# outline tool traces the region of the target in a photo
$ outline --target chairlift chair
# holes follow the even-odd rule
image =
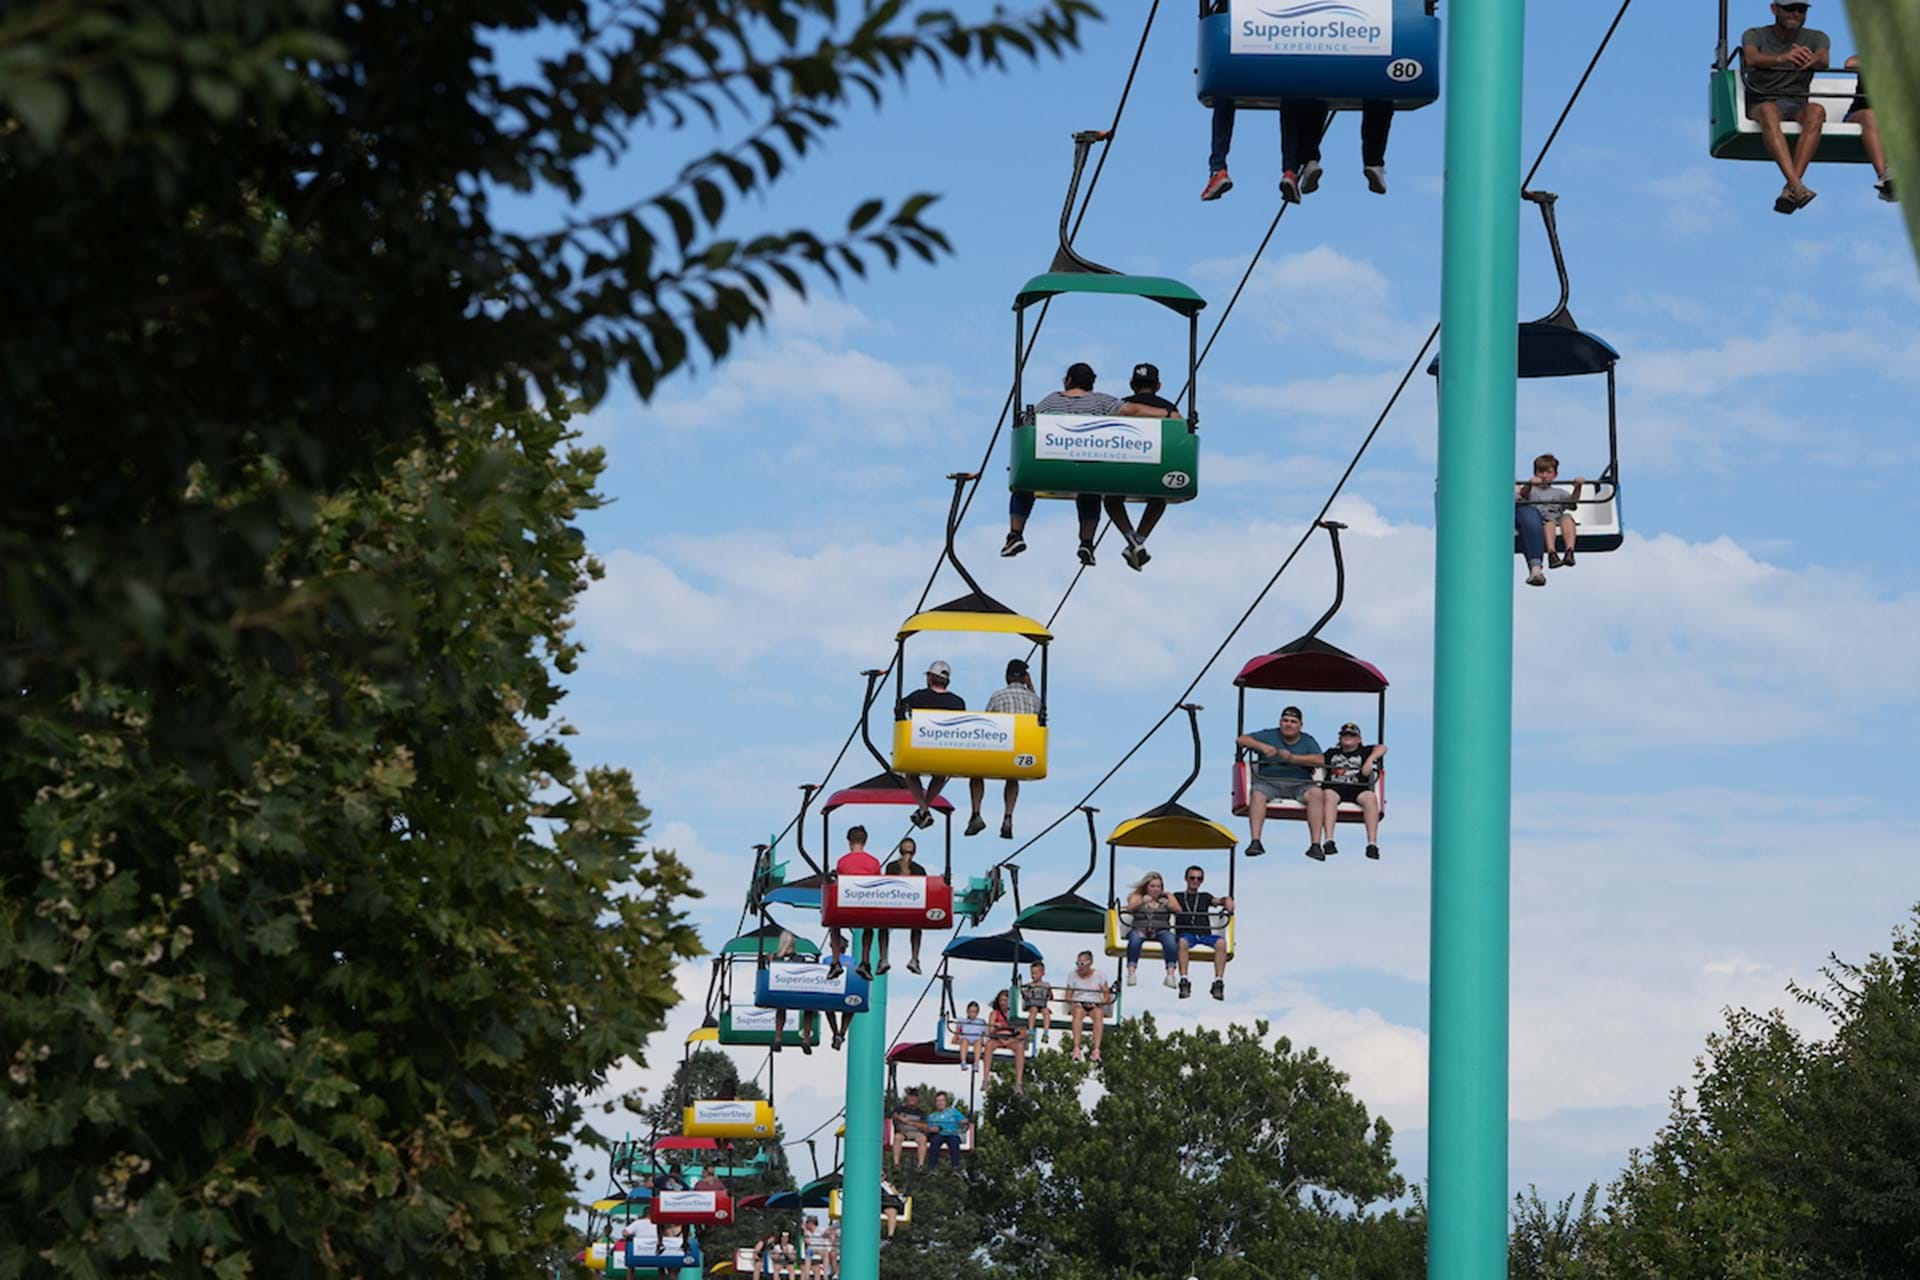
[[[1179,801],[1201,773],[1202,747],[1197,717],[1201,706],[1183,703],[1180,709],[1188,714],[1193,746],[1192,771],[1166,803],[1118,825],[1107,837],[1109,869],[1109,900],[1106,929],[1106,953],[1113,957],[1125,957],[1131,920],[1122,921],[1124,904],[1118,893],[1117,850],[1122,847],[1191,852],[1226,850],[1228,857],[1227,897],[1235,896],[1238,836],[1229,828],[1182,805]],[[1235,920],[1228,916],[1223,930],[1211,930],[1223,934],[1227,956],[1235,953]],[[1214,948],[1207,946],[1189,947],[1189,959],[1211,961]],[[1143,945],[1143,957],[1163,958],[1162,945],[1150,940]]]
[[[1321,100],[1334,109],[1356,110],[1371,102],[1391,102],[1396,110],[1415,110],[1436,101],[1440,92],[1440,23],[1433,0],[1356,0],[1352,3],[1275,3],[1271,0],[1200,0],[1196,93],[1203,106],[1229,100],[1240,109],[1275,109],[1295,100]]]
[[[1709,153],[1716,159],[1771,162],[1759,123],[1748,116],[1747,68],[1733,66],[1744,50],[1729,44],[1729,1],[1719,0],[1719,39],[1709,86],[1710,110]],[[1859,71],[1845,68],[1826,68],[1813,75],[1808,99],[1825,107],[1827,116],[1813,161],[1817,163],[1871,164],[1864,145],[1864,126],[1844,120],[1859,89]],[[1802,130],[1799,122],[1783,121],[1782,128],[1790,148],[1795,147]]]
[[[1248,734],[1247,689],[1294,692],[1371,694],[1377,698],[1376,743],[1384,741],[1387,678],[1377,667],[1319,638],[1319,633],[1338,611],[1344,601],[1345,569],[1339,534],[1346,525],[1326,520],[1318,525],[1329,533],[1336,572],[1336,591],[1333,603],[1306,634],[1272,652],[1248,660],[1233,681],[1239,691],[1236,737]],[[1237,747],[1231,774],[1232,813],[1240,818],[1248,815],[1253,764],[1249,750]],[[1268,800],[1265,814],[1270,818],[1305,820],[1305,805],[1299,800]],[[1364,818],[1358,803],[1340,802],[1336,820],[1343,822],[1360,822]],[[1384,818],[1386,805],[1383,763],[1377,770],[1373,786]],[[1324,769],[1314,769],[1315,781],[1324,781]]]

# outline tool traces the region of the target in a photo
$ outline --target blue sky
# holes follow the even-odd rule
[[[1631,13],[1537,180],[1557,192],[1578,320],[1619,347],[1625,549],[1516,592],[1511,1166],[1513,1182],[1561,1194],[1610,1177],[1654,1129],[1727,1005],[1775,1005],[1827,955],[1880,947],[1919,895],[1911,871],[1920,573],[1902,535],[1914,522],[1920,287],[1895,208],[1875,203],[1864,168],[1816,168],[1817,202],[1791,219],[1770,210],[1780,180],[1770,167],[1708,160],[1705,118],[1713,7],[1641,4]],[[917,76],[878,113],[863,111],[733,227],[834,226],[866,195],[932,191],[957,255],[787,304],[726,366],[675,379],[648,406],[616,393],[584,423],[609,453],[611,506],[586,527],[608,571],[578,616],[589,652],[572,684],[577,757],[630,767],[655,815],[655,837],[691,861],[708,896],[692,910],[713,947],[734,925],[753,842],[784,825],[853,722],[863,667],[882,665],[937,553],[947,474],[976,464],[1008,384],[1013,290],[1048,264],[1075,129],[1106,125],[1144,13],[1115,5],[1070,59],[1004,75]],[[1144,575],[1105,549],[1055,628],[1052,775],[1022,797],[1023,837],[1069,807],[1181,691],[1296,538],[1438,314],[1442,109],[1396,123],[1385,199],[1364,190],[1354,120],[1335,122],[1322,190],[1288,215],[1201,376],[1204,497],[1170,512]],[[1142,985],[1136,1004],[1175,1026],[1259,1019],[1328,1053],[1392,1124],[1407,1175],[1424,1172],[1429,796],[1448,781],[1447,731],[1430,720],[1435,392],[1421,374],[1335,509],[1350,524],[1348,604],[1326,635],[1387,671],[1393,770],[1384,862],[1308,863],[1284,831],[1265,860],[1240,865],[1241,910],[1257,913],[1222,1006]],[[1202,206],[1208,119],[1193,97],[1190,11],[1164,5],[1079,248],[1116,268],[1180,276],[1221,305],[1277,207],[1277,134],[1271,116],[1242,117],[1228,198]],[[1200,685],[1207,766],[1187,802],[1224,818],[1237,667],[1300,633],[1328,602],[1332,573],[1316,542]],[[1044,618],[1074,571],[1070,509],[1043,504],[1022,559],[1002,562],[1004,444],[961,537],[963,558],[1001,600]],[[1133,360],[1180,363],[1181,326],[1145,303],[1080,301],[1056,308],[1028,374],[1034,388],[1083,358],[1116,390]],[[1525,156],[1530,161],[1611,15],[1612,5],[1533,5],[1527,42]],[[1522,389],[1520,452],[1548,448],[1589,477],[1605,463],[1603,389],[1580,382]],[[1188,742],[1175,720],[1100,793],[1105,825],[1160,802],[1185,774]],[[804,1133],[840,1105],[839,1056],[781,1061],[781,1102],[789,1134]],[[1086,853],[1070,823],[1020,858],[1033,899],[1066,887]],[[665,138],[590,184],[589,209],[655,186],[656,162],[710,139]],[[681,973],[690,1000],[622,1082],[658,1083],[700,1013],[704,965]],[[1523,222],[1521,315],[1543,315],[1556,298],[1551,261],[1531,208]],[[983,701],[1007,651],[951,645],[957,690]],[[956,849],[956,870],[976,871],[1011,849],[989,833]],[[1309,702],[1309,730],[1327,731],[1366,704]],[[1810,20],[1851,52],[1839,4],[1818,3]],[[872,772],[855,753],[835,782]],[[896,987],[896,1018],[920,984]],[[932,599],[964,590],[947,572]],[[963,973],[962,994],[995,978]]]

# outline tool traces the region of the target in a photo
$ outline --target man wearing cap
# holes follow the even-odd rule
[[[1034,406],[1035,414],[1065,414],[1095,416],[1134,416],[1159,418],[1177,415],[1177,410],[1160,410],[1147,404],[1124,401],[1093,390],[1097,376],[1091,366],[1077,361],[1067,370],[1061,391],[1049,393]],[[1014,490],[1010,497],[1010,530],[1001,552],[1002,557],[1016,556],[1026,550],[1023,532],[1036,500],[1033,492]],[[1076,499],[1080,538],[1078,556],[1081,565],[1094,566],[1094,542],[1100,510],[1100,496],[1093,494],[1081,494]]]
[[[1325,752],[1326,768],[1326,789],[1340,802],[1355,804],[1362,814],[1367,838],[1365,856],[1376,861],[1380,856],[1378,844],[1378,827],[1380,815],[1379,797],[1374,786],[1381,762],[1387,751],[1385,744],[1364,745],[1358,723],[1348,722],[1342,726],[1336,746]]]
[[[1250,839],[1246,852],[1249,857],[1264,855],[1265,849],[1260,839],[1269,801],[1298,801],[1303,805],[1311,842],[1305,856],[1322,862],[1329,853],[1338,853],[1332,838],[1338,803],[1333,794],[1313,781],[1313,769],[1326,763],[1320,744],[1303,730],[1303,714],[1297,706],[1284,707],[1277,729],[1260,730],[1237,737],[1236,744],[1250,753],[1254,767],[1249,790]]]
[[[967,709],[963,698],[950,691],[951,667],[945,660],[938,660],[931,663],[926,673],[926,686],[907,694],[898,715],[910,717],[912,710],[963,711]],[[945,777],[934,777],[924,786],[916,775],[908,775],[905,781],[919,803],[911,819],[916,827],[932,827],[934,820],[929,808],[949,780]]]
[[[1146,500],[1137,530],[1130,519],[1125,499],[1117,495],[1108,495],[1105,500],[1107,515],[1128,543],[1122,557],[1131,569],[1139,572],[1151,558],[1145,547],[1146,540],[1166,510],[1166,499],[1156,497]],[[1153,363],[1143,362],[1134,367],[1131,378],[1132,395],[1125,398],[1124,404],[1141,405],[1161,410],[1166,417],[1178,417],[1180,412],[1177,404],[1158,395],[1161,386],[1159,371]]]
[[[1006,685],[989,697],[985,710],[990,713],[1039,715],[1042,709],[1040,701],[1033,689],[1031,676],[1026,661],[1014,658],[1007,663],[1005,671]],[[1004,785],[1004,813],[999,835],[1004,839],[1013,839],[1013,815],[1020,788],[1019,779],[1007,779]],[[972,779],[971,784],[972,814],[964,834],[971,836],[984,829],[985,824],[981,814],[985,783],[984,779]]]
[[[1809,98],[1814,73],[1829,67],[1830,40],[1826,33],[1804,26],[1809,5],[1802,0],[1771,4],[1774,21],[1770,26],[1750,28],[1740,38],[1749,117],[1759,123],[1766,148],[1786,178],[1786,185],[1773,204],[1776,212],[1789,215],[1813,201],[1816,193],[1804,185],[1804,176],[1817,151],[1827,114],[1823,105]],[[1799,123],[1801,131],[1797,147],[1790,149],[1782,127],[1787,120]]]

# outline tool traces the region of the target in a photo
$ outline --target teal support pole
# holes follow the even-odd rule
[[[840,1262],[840,1280],[879,1280],[879,1254],[881,1231],[880,1191],[887,1027],[887,977],[877,975],[870,985],[869,1009],[853,1017],[847,1040],[845,1142],[843,1169]],[[853,956],[864,954],[865,939],[857,932],[852,940]]]
[[[1444,206],[1436,592],[1429,1106],[1429,1280],[1504,1280],[1507,1266],[1507,1142],[1514,465],[1517,362],[1517,277],[1524,0],[1456,0],[1449,8]]]

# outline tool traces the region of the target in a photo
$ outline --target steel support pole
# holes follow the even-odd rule
[[[887,1033],[887,977],[876,975],[870,985],[869,1009],[853,1017],[847,1040],[846,1100],[839,1280],[879,1280],[879,1252],[881,1232],[880,1189]],[[864,954],[865,937],[856,931],[851,943],[854,957]]]
[[[1433,786],[1429,1124],[1429,1280],[1502,1280],[1507,1274],[1507,1137],[1514,466],[1517,359],[1517,261],[1524,0],[1456,0],[1451,6],[1447,66],[1435,640],[1435,762],[1445,777]]]

